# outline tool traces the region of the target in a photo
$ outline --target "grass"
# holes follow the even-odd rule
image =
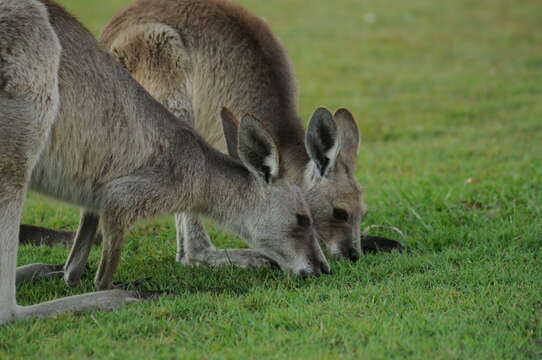
[[[506,0],[404,1],[353,0],[308,2],[287,0],[266,1],[244,0],[246,7],[265,17],[288,48],[298,73],[300,89],[300,112],[305,120],[320,103],[332,108],[347,106],[356,114],[364,137],[357,173],[365,189],[370,211],[363,226],[375,223],[398,226],[406,235],[404,240],[413,251],[407,254],[367,255],[355,264],[344,261],[332,262],[334,275],[302,281],[277,271],[184,267],[174,262],[174,226],[170,218],[141,223],[130,233],[116,280],[124,282],[151,276],[150,289],[173,289],[181,295],[126,306],[118,311],[60,315],[56,318],[23,321],[0,328],[0,358],[236,358],[491,359],[542,359],[542,50],[541,1],[533,0],[514,2]],[[24,222],[60,228],[74,228],[78,220],[78,210],[31,193],[23,217]],[[124,1],[92,2],[84,0],[63,0],[64,4],[97,34]],[[59,278],[18,288],[18,302],[27,304],[92,290],[90,277],[81,289],[68,289]],[[26,247],[20,250],[19,263],[62,262],[67,254],[66,248]],[[241,246],[240,242],[214,228],[212,235],[219,247]],[[93,272],[99,256],[97,248],[90,257]],[[384,231],[382,235],[397,237]]]

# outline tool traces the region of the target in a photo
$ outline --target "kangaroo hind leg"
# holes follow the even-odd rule
[[[112,308],[137,298],[133,292],[100,292],[55,300],[26,307],[18,306],[15,299],[17,270],[16,266],[18,247],[21,210],[32,170],[46,141],[57,114],[59,105],[58,74],[61,52],[60,42],[50,23],[47,8],[40,2],[33,0],[2,0],[0,4],[0,211],[0,325],[13,320],[33,316],[50,316],[69,310],[82,310],[92,308]]]

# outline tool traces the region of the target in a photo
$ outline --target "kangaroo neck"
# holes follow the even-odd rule
[[[197,177],[194,192],[199,194],[193,208],[193,212],[209,217],[220,224],[229,228],[240,234],[241,230],[239,229],[244,213],[250,210],[260,195],[261,189],[257,182],[256,178],[248,171],[246,167],[236,160],[227,155],[221,153],[206,144],[202,151],[205,158],[204,171],[201,176]]]

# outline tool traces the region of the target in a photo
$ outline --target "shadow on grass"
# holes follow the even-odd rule
[[[334,287],[350,286],[353,282],[362,286],[370,282],[385,280],[385,277],[372,277],[370,269],[388,263],[390,257],[406,256],[406,252],[400,254],[395,252],[391,254],[381,253],[363,255],[359,261],[355,263],[345,259],[332,261],[331,265],[333,270],[332,274],[304,279],[277,269],[239,268],[231,266],[214,267],[204,266],[188,266],[177,263],[173,257],[159,258],[155,257],[141,261],[133,259],[121,265],[115,280],[127,285],[127,289],[145,292],[155,292],[159,295],[174,296],[192,294],[205,294],[234,296],[242,296],[248,293],[253,289],[269,290],[276,289],[296,291],[316,286]],[[93,261],[84,275],[80,287],[71,288],[66,285],[61,277],[42,279],[30,282],[25,282],[19,285],[17,291],[19,304],[25,305],[88,292],[94,291],[93,278],[97,270],[97,264]],[[365,266],[370,271],[359,271]]]

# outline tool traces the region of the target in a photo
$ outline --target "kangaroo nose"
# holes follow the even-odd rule
[[[310,276],[320,277],[323,274],[327,275],[332,273],[331,272],[329,265],[324,261],[318,261],[315,265],[309,268],[301,269],[298,274],[301,278],[305,279],[309,277]]]
[[[348,250],[347,248],[346,254],[345,254],[347,258],[354,262],[355,262],[358,260],[359,260],[360,255],[356,248],[350,248]]]

